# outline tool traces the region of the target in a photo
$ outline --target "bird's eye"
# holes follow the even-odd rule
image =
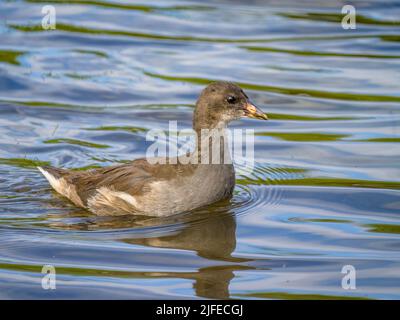
[[[236,97],[232,96],[228,96],[226,100],[227,100],[228,103],[232,104],[236,102]]]

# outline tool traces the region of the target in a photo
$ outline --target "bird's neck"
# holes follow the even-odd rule
[[[193,126],[197,136],[197,144],[194,152],[193,153],[193,157],[197,158],[198,162],[202,164],[231,164],[232,162],[229,150],[229,144],[227,126],[226,122],[220,122],[215,125],[211,126]]]

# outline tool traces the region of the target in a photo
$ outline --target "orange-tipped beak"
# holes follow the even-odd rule
[[[261,119],[264,120],[268,120],[268,116],[262,111],[258,108],[249,102],[248,101],[244,107],[244,116],[251,118]]]

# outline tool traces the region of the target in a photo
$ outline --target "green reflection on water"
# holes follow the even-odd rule
[[[342,57],[359,58],[382,59],[396,59],[400,58],[400,55],[388,55],[370,54],[350,53],[328,52],[309,51],[289,49],[284,49],[267,47],[251,46],[242,46],[240,47],[251,51],[262,52],[285,53],[294,55],[309,56],[314,56],[337,57]]]
[[[352,223],[352,221],[350,220],[340,219],[336,219],[314,218],[308,218],[310,219],[304,218],[297,218],[295,219],[291,219],[291,221],[301,222],[305,222],[324,223]]]
[[[373,138],[362,140],[355,140],[357,141],[374,142],[386,142],[391,143],[400,142],[400,138],[396,137],[386,137],[384,138]]]
[[[92,165],[82,166],[84,167],[74,168],[73,168],[69,170],[78,171],[83,171],[95,169],[102,168],[102,166],[101,165],[93,164]]]
[[[0,158],[0,164],[8,165],[17,167],[28,168],[35,168],[38,166],[45,166],[50,164],[50,162],[46,161],[42,161],[30,159],[22,158]]]
[[[307,142],[330,141],[339,141],[343,139],[352,136],[348,134],[329,134],[325,133],[305,132],[307,133],[301,132],[256,132],[255,135],[260,136],[268,136],[276,138],[287,141]],[[357,139],[346,140],[344,141],[361,142],[389,143],[395,143],[400,142],[400,138],[396,137],[386,137],[382,138]]]
[[[273,184],[268,180],[258,178],[245,177],[236,180],[237,184],[248,185],[277,185],[300,186],[332,187],[340,187],[363,188],[391,189],[400,189],[400,182],[394,181],[384,181],[371,180],[351,179],[342,178],[320,177],[310,177],[291,179],[286,179],[283,177],[279,179],[273,181]]]
[[[343,16],[342,14],[328,13],[323,13],[312,12],[308,13],[279,13],[279,15],[287,18],[314,21],[328,22],[337,23],[341,23]],[[364,15],[357,13],[357,24],[363,24],[379,26],[400,26],[400,20],[391,20],[393,21],[385,20],[380,20],[368,17]]]
[[[349,296],[323,295],[319,294],[299,294],[283,292],[262,292],[258,293],[252,293],[240,295],[237,296],[256,298],[275,299],[303,300],[366,300],[370,299],[365,297]]]
[[[349,120],[353,120],[358,118],[352,117],[319,117],[309,116],[299,115],[271,113],[269,111],[267,114],[270,119],[273,120],[283,120],[304,121],[334,121]]]
[[[79,50],[74,50],[75,52],[80,53],[86,54],[90,54],[101,57],[106,58],[109,56],[105,53],[100,51],[92,50],[87,50],[77,49]]]
[[[283,140],[290,141],[336,141],[349,136],[350,135],[340,134],[335,134],[313,133],[304,133],[286,132],[288,133],[282,132],[256,132],[255,135],[260,136],[269,136],[278,138]]]
[[[93,34],[103,35],[118,36],[123,36],[141,38],[161,40],[193,41],[219,42],[251,42],[251,40],[239,40],[229,39],[213,38],[203,37],[162,35],[149,33],[137,32],[121,30],[101,29],[97,29],[71,25],[59,23],[57,23],[57,31],[64,31],[76,33]],[[27,26],[20,25],[8,24],[8,27],[24,32],[45,32],[41,25],[33,25]]]
[[[107,270],[95,269],[83,268],[63,267],[57,266],[57,273],[66,275],[89,276],[106,276],[119,277],[140,278],[149,277],[145,274],[150,274],[147,272],[135,272],[112,270]],[[37,273],[41,273],[42,268],[43,266],[32,265],[14,264],[6,264],[2,263],[4,264],[0,264],[0,269]]]
[[[71,104],[54,102],[42,101],[24,101],[16,100],[2,99],[0,102],[5,103],[17,104],[25,106],[40,107],[44,107],[65,108],[78,108],[80,109],[85,108],[89,108],[89,106],[75,105]]]
[[[86,147],[95,148],[109,148],[110,146],[103,144],[98,144],[80,140],[75,139],[61,138],[59,139],[55,139],[45,140],[44,143],[51,144],[57,144],[64,143],[73,145],[77,145]]]
[[[213,38],[207,37],[160,35],[158,34],[118,30],[91,28],[67,24],[57,23],[57,31],[88,34],[118,36],[151,39],[162,40],[185,41],[207,42],[214,43],[257,43],[297,41],[332,41],[344,39],[355,39],[378,38],[384,41],[400,41],[399,36],[387,34],[352,35],[318,36],[306,36],[286,37],[264,38]],[[22,32],[45,32],[41,25],[25,25],[7,24],[8,27]]]
[[[196,11],[213,10],[214,8],[210,6],[191,5],[171,6],[165,7],[150,5],[132,4],[112,2],[108,2],[96,0],[25,0],[26,2],[37,3],[45,3],[79,5],[93,6],[109,8],[125,10],[139,11],[142,12],[165,11],[196,10]]]
[[[96,131],[125,131],[134,133],[143,132],[147,131],[147,129],[139,127],[129,126],[102,126],[98,127],[90,128],[85,128],[85,130]]]
[[[369,232],[383,233],[396,234],[400,234],[400,225],[384,224],[366,224],[368,225],[364,225],[369,228]]]
[[[0,62],[15,65],[20,65],[20,63],[18,60],[18,59],[21,55],[25,53],[25,52],[20,51],[8,50],[0,50]]]
[[[354,101],[369,101],[392,102],[400,102],[400,96],[378,95],[358,94],[354,93],[334,92],[330,92],[317,90],[296,88],[277,87],[277,86],[264,85],[236,82],[241,88],[251,90],[273,92],[291,95],[307,95],[312,97],[319,98]],[[211,79],[191,77],[182,77],[162,75],[148,72],[145,72],[145,74],[152,77],[170,81],[179,81],[202,85],[206,85],[214,81],[218,81],[220,79]]]

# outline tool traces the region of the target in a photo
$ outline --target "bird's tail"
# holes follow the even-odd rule
[[[62,193],[61,188],[61,183],[60,179],[64,176],[67,171],[63,169],[53,167],[49,166],[44,166],[42,167],[37,167],[39,171],[43,174],[50,184],[57,192]]]

